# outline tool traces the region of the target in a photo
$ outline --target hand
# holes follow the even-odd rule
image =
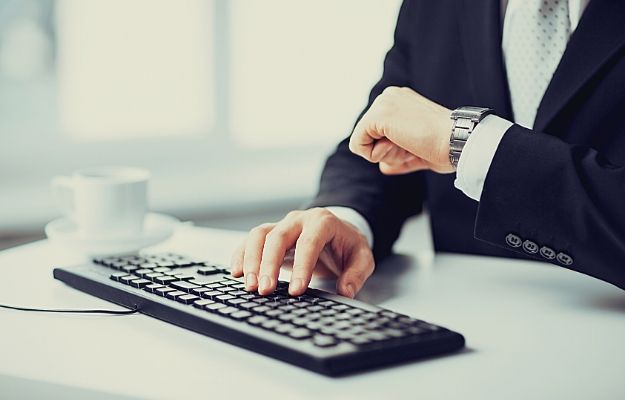
[[[303,294],[308,286],[315,268],[326,273],[331,272],[337,276],[337,293],[349,297],[354,297],[374,270],[373,256],[365,237],[352,225],[340,219],[329,211],[321,208],[291,212],[278,223],[262,224],[251,230],[246,239],[233,254],[231,263],[232,275],[236,277],[245,276],[246,291],[257,291],[262,295],[269,295],[275,290],[280,269],[290,249],[295,248],[289,290],[289,294],[294,296]]]
[[[351,151],[373,163],[379,163],[381,172],[388,174],[399,174],[428,169],[441,173],[452,173],[454,169],[449,160],[449,140],[453,124],[450,118],[450,110],[427,99],[409,88],[388,87],[376,98],[369,109],[358,122],[352,134],[349,146]]]

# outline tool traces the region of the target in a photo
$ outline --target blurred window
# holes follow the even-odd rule
[[[139,164],[155,170],[157,194],[155,207],[176,208],[209,206],[213,202],[228,203],[240,199],[303,197],[311,195],[324,157],[339,140],[347,135],[382,69],[383,56],[390,45],[400,0],[0,0],[0,191],[0,229],[5,214],[21,220],[13,211],[21,207],[34,215],[48,213],[47,182],[50,176],[93,164]]]

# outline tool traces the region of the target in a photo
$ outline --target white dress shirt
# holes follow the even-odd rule
[[[514,123],[495,115],[489,115],[478,124],[466,143],[458,163],[457,174],[454,185],[472,199],[479,201],[487,174],[498,146],[505,133]],[[348,207],[326,207],[338,217],[352,224],[367,238],[369,245],[373,245],[373,236],[369,224],[361,214]],[[575,30],[584,11],[590,0],[568,0],[568,4],[571,33]],[[504,35],[505,36],[507,22],[509,17],[524,0],[502,0],[502,12]],[[505,39],[502,43],[503,53],[507,50]],[[515,92],[509,94],[514,98]]]

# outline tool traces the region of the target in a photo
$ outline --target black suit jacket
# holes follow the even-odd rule
[[[378,167],[352,154],[345,139],[327,161],[314,206],[340,205],[354,208],[368,220],[374,235],[374,253],[377,260],[389,254],[405,220],[426,207],[430,213],[435,250],[440,251],[541,259],[591,275],[625,288],[625,22],[625,0],[593,0],[589,4],[570,40],[539,107],[533,131],[514,124],[504,135],[489,170],[480,202],[473,201],[453,186],[455,176],[423,172],[397,176],[383,176]],[[371,91],[369,104],[388,86],[406,86],[451,109],[465,105],[492,107],[500,117],[513,120],[501,48],[501,19],[500,0],[406,0],[400,9],[393,46],[385,58],[383,76]],[[550,260],[539,252],[533,254],[531,243],[570,256],[571,266],[561,257]],[[510,240],[512,234],[521,241]]]

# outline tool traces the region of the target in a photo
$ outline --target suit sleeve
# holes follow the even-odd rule
[[[349,138],[345,138],[338,146],[335,151],[327,160],[322,174],[318,193],[311,206],[340,206],[352,208],[362,215],[368,222],[373,234],[373,252],[377,261],[389,254],[405,220],[410,216],[420,212],[423,200],[423,173],[415,173],[399,176],[386,176],[379,172],[378,164],[373,164],[351,153],[348,147]],[[394,35],[394,44],[385,57],[383,75],[370,92],[368,104],[358,119],[363,115],[378,95],[388,86],[411,86],[410,71],[410,57],[407,47],[407,42],[411,38],[412,2],[405,0],[401,7]]]
[[[503,137],[495,154],[485,181],[476,220],[475,235],[479,239],[607,281],[621,288],[625,288],[625,180],[625,166],[612,164],[591,148],[569,144],[556,137],[532,131],[514,124]]]

